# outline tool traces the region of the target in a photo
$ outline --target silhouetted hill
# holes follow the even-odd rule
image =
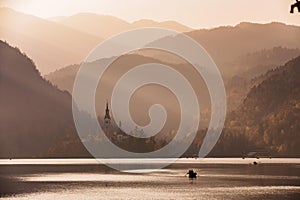
[[[228,136],[232,136],[235,131],[235,140],[236,142],[242,138],[243,140],[238,143],[245,145],[244,150],[248,148],[248,150],[252,147],[268,149],[276,155],[279,156],[300,157],[300,148],[299,150],[300,140],[299,136],[300,128],[300,81],[299,77],[300,71],[300,57],[297,57],[279,68],[270,71],[264,76],[265,78],[259,85],[255,86],[251,89],[243,103],[236,111],[231,113],[228,117],[227,126],[228,130]]]
[[[185,32],[193,30],[188,27],[174,21],[157,22],[152,20],[145,20],[145,19],[130,23],[116,17],[107,15],[102,15],[90,13],[79,13],[72,16],[63,18],[59,20],[55,17],[55,21],[67,26],[78,30],[90,34],[103,38],[107,38],[115,34],[120,33],[127,30],[144,27],[158,27],[172,29],[181,32]]]
[[[12,158],[19,157],[54,157],[83,156],[88,154],[81,144],[75,130],[72,116],[71,97],[68,92],[62,92],[41,77],[33,62],[16,48],[10,47],[7,43],[0,41],[0,111],[0,157]],[[65,148],[63,144],[68,145]]]
[[[97,37],[54,22],[45,20],[31,15],[26,15],[8,8],[0,8],[0,39],[8,41],[11,45],[17,46],[28,55],[35,60],[37,66],[42,74],[48,73],[60,67],[75,63],[80,63],[87,55],[102,39]]]

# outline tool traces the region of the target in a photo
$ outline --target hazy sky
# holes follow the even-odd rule
[[[194,28],[205,28],[223,25],[234,25],[242,21],[256,22],[263,23],[274,21],[285,22],[283,23],[300,25],[300,13],[289,14],[290,6],[296,0],[0,0],[0,6],[10,7],[16,10],[41,17],[46,18],[57,16],[68,16],[80,12],[90,12],[115,16],[130,22],[145,18],[152,19],[157,21],[174,20]]]

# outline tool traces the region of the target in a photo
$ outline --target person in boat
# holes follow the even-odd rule
[[[191,169],[187,172],[188,177],[191,178],[196,178],[197,177],[197,173],[193,171],[195,170]]]

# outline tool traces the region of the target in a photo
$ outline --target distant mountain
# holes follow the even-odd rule
[[[34,60],[38,68],[42,74],[48,73],[60,67],[75,63],[80,63],[88,54],[102,39],[93,35],[82,32],[66,26],[30,15],[23,14],[8,8],[0,8],[0,39],[7,41],[12,45],[17,46]]]
[[[207,30],[203,29],[187,32],[186,34],[194,39],[206,49],[218,66],[223,76],[231,77],[239,73],[244,70],[242,65],[238,69],[235,65],[231,64],[241,56],[265,49],[269,49],[280,46],[284,48],[300,48],[300,43],[295,41],[300,41],[300,27],[288,25],[280,23],[258,24],[244,22],[232,27],[233,26],[220,27]],[[166,37],[153,42],[162,43],[166,45],[173,45],[176,37]]]
[[[173,30],[180,32],[185,32],[192,31],[193,29],[177,22],[175,21],[166,21],[158,22],[151,20],[144,19],[136,21],[130,24],[131,28],[135,28],[150,27],[158,27],[165,28]]]
[[[102,15],[90,13],[80,13],[69,17],[65,17],[60,20],[57,18],[54,19],[55,21],[67,26],[83,32],[97,36],[103,38],[107,38],[115,34],[128,30],[137,28],[148,27],[158,27],[172,29],[181,32],[185,32],[193,30],[186,26],[174,21],[157,22],[152,20],[147,20],[143,19],[132,23],[129,23],[116,17],[107,15]]]
[[[106,38],[113,35],[114,34],[119,33],[128,29],[129,23],[116,17],[111,16],[107,15],[101,15],[90,13],[80,13],[69,17],[64,18],[61,22],[60,20],[59,23],[63,25],[77,30],[89,34],[99,37],[104,38]]]
[[[275,47],[271,49],[266,49],[238,57],[237,59],[231,62],[231,64],[234,68],[238,68],[241,72],[231,77],[224,77],[225,86],[227,95],[227,106],[229,110],[233,110],[242,103],[247,94],[253,86],[259,84],[262,78],[259,77],[269,70],[273,69],[300,55],[300,49],[291,49],[279,47]],[[74,80],[79,69],[79,65],[71,65],[46,75],[44,77],[62,90],[66,90],[72,93]],[[144,50],[136,54],[142,59],[153,59],[171,66],[181,66],[186,69],[190,67],[187,62],[181,58],[165,52],[160,52],[149,50]],[[133,60],[127,62],[132,64],[134,66],[135,61]],[[132,59],[138,57],[131,57]]]
[[[67,18],[66,16],[56,16],[58,17],[53,17],[47,19],[50,21],[59,22]]]
[[[49,20],[45,20],[34,16],[28,15],[6,8],[0,8],[0,39],[8,41],[11,44],[17,46],[35,60],[37,66],[43,75],[65,66],[80,63],[81,63],[91,50],[104,39],[114,34],[134,28],[154,26],[177,30],[185,33],[193,38],[203,46],[208,51],[219,67],[223,75],[231,77],[239,73],[242,70],[233,63],[241,56],[265,49],[270,49],[274,47],[280,46],[284,48],[300,48],[300,44],[294,41],[298,41],[300,36],[300,27],[282,24],[283,23],[256,24],[243,22],[233,27],[220,27],[207,30],[205,29],[195,30],[173,21],[157,22],[150,20],[141,20],[131,23],[112,16],[94,14],[90,13],[81,13],[68,17],[60,17]],[[159,42],[166,42],[174,45],[174,38],[162,38]],[[167,63],[164,59],[170,60],[171,58],[157,55],[160,60]]]
[[[275,155],[279,156],[298,157],[300,156],[300,140],[299,136],[300,128],[300,81],[299,77],[300,71],[300,56],[280,67],[274,70],[269,71],[264,77],[265,79],[258,85],[253,87],[248,94],[242,105],[229,115],[227,119],[227,136],[232,139],[231,143],[235,142],[244,145],[244,150],[249,150],[257,148],[262,148],[267,149]]]
[[[54,85],[58,87],[61,90],[65,90],[72,94],[73,87],[76,75],[78,71],[80,66],[79,64],[74,64],[76,65],[70,65],[57,70],[46,75],[44,77]]]
[[[11,47],[7,43],[0,41],[0,135],[0,158],[33,157],[80,157],[89,155],[82,145],[76,132],[72,117],[71,98],[70,94],[59,90],[41,77],[32,60],[23,54],[16,48]]]
[[[265,73],[279,66],[284,64],[290,60],[300,55],[300,49],[291,49],[279,47],[275,47],[271,49],[266,49],[238,57],[235,61],[231,62],[230,65],[238,71],[240,72],[230,78],[226,78],[225,82],[228,104],[228,109],[232,110],[241,104],[243,100],[252,87],[262,82],[266,77]]]
[[[115,85],[117,80],[127,71],[132,68],[139,65],[149,63],[159,63],[172,66],[181,73],[185,75],[194,87],[195,92],[198,97],[201,108],[201,112],[205,112],[206,112],[210,103],[207,89],[203,80],[193,69],[189,64],[173,64],[162,62],[153,58],[134,54],[128,54],[122,56],[112,63],[103,78],[99,81],[96,96],[96,109],[98,114],[103,117],[105,102],[106,104],[106,99],[110,99],[112,90]],[[173,93],[163,87],[158,86],[155,84],[141,87],[135,94],[131,101],[132,110],[131,110],[134,117],[140,124],[147,124],[149,119],[148,114],[149,105],[150,106],[155,103],[160,103],[166,107],[166,109],[170,114],[170,118],[168,122],[168,131],[172,130],[176,130],[179,113],[179,105]],[[45,76],[45,78],[61,89],[66,90],[72,93],[74,81],[77,73],[79,69],[79,65],[72,65],[49,74]],[[110,59],[101,59],[94,62],[86,63],[82,67],[102,66],[100,63],[106,62]],[[202,123],[207,117],[202,113]]]
[[[239,56],[237,59],[230,63],[230,65],[234,66],[238,72],[238,75],[244,77],[248,79],[252,79],[254,77],[264,74],[268,71],[280,65],[283,65],[290,60],[299,56],[300,54],[300,49],[298,48],[287,48],[279,46],[274,47],[269,49],[265,49],[258,51],[246,54],[247,55]]]

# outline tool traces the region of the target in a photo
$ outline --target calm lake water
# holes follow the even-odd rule
[[[0,160],[0,197],[7,199],[119,199],[229,199],[300,199],[300,159],[243,159],[236,158],[232,159],[180,159],[175,163],[166,168],[148,173],[131,173],[119,172],[109,168],[91,159],[44,159]],[[193,168],[199,175],[197,179],[191,180],[184,176],[189,168]],[[145,161],[155,163],[160,162],[164,162],[164,159],[152,159]],[[121,161],[112,159],[110,162],[117,163]],[[258,165],[253,165],[253,161],[257,161]],[[139,162],[137,159],[129,162]],[[130,161],[125,160],[126,164]]]

